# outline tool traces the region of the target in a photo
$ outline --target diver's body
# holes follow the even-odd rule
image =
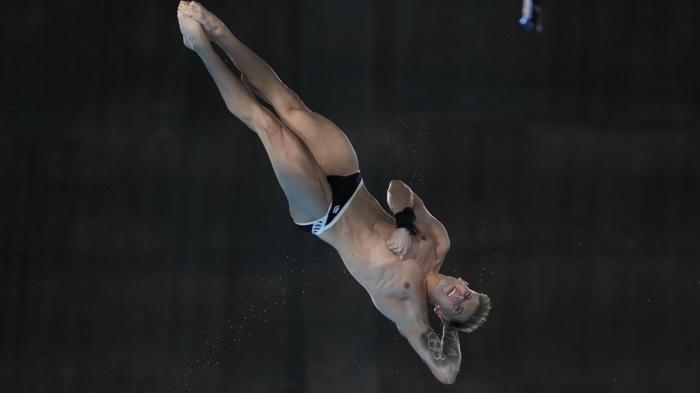
[[[337,250],[349,272],[368,292],[379,311],[395,322],[406,317],[404,311],[396,310],[395,300],[404,300],[415,297],[421,300],[417,303],[425,303],[424,277],[427,272],[424,269],[434,264],[437,258],[434,248],[435,241],[432,234],[421,232],[421,239],[412,240],[412,246],[419,251],[401,260],[400,256],[388,248],[386,242],[397,228],[392,217],[387,213],[363,185],[358,194],[345,213],[333,227],[319,236]],[[416,315],[425,313],[425,307],[415,310]]]
[[[300,223],[337,250],[349,272],[368,292],[378,310],[393,322],[437,378],[444,383],[454,383],[461,361],[458,331],[450,322],[468,321],[487,297],[471,290],[462,279],[441,275],[438,271],[449,248],[449,238],[443,226],[428,212],[420,199],[402,182],[394,180],[390,183],[387,200],[392,213],[407,212],[416,220],[398,229],[395,219],[382,208],[361,181],[356,153],[344,133],[326,118],[309,110],[294,92],[281,82],[269,66],[236,38],[220,20],[196,2],[181,2],[178,9],[178,18],[185,45],[199,55],[213,78],[229,110],[257,134],[265,147],[274,171],[289,203],[290,213],[295,223]],[[349,197],[333,207],[339,190],[333,188],[330,178],[354,180],[353,189],[345,191]],[[210,39],[222,48],[242,73],[240,80],[234,76],[212,49]],[[436,305],[434,310],[443,322],[442,338],[428,325],[427,300]],[[257,102],[254,95],[270,103],[276,112],[271,112]],[[333,220],[318,219],[333,214]]]

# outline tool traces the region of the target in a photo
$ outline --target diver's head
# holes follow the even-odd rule
[[[432,285],[428,285],[428,296],[431,303],[435,305],[434,312],[442,321],[466,333],[471,333],[484,323],[488,316],[491,306],[490,300],[487,295],[471,290],[468,283],[459,278],[438,274],[436,282]]]

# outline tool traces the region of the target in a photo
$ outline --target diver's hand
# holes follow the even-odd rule
[[[411,249],[412,243],[412,238],[411,234],[409,230],[405,228],[396,228],[393,232],[387,242],[387,247],[393,252],[397,254],[400,258],[402,260],[407,256]]]

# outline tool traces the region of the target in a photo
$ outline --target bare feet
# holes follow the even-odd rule
[[[199,3],[195,1],[181,1],[182,7],[182,12],[187,16],[194,19],[201,24],[209,40],[216,42],[228,32],[228,30],[224,23],[215,15],[209,11]]]
[[[199,22],[185,14],[182,9],[185,2],[180,2],[177,13],[178,21],[183,38],[183,42],[186,47],[192,50],[197,51],[204,49],[210,46],[207,36]]]

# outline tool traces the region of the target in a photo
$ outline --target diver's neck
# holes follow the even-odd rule
[[[434,300],[433,294],[436,289],[435,288],[441,279],[442,279],[443,275],[437,272],[432,270],[427,272],[424,279],[426,287],[427,298],[430,303],[434,305],[436,304]]]

